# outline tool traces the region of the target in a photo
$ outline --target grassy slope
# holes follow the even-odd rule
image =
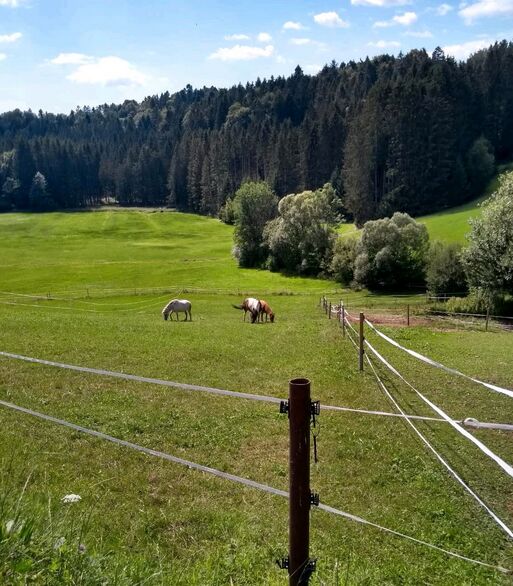
[[[427,227],[431,240],[438,240],[446,242],[457,242],[463,244],[466,242],[466,236],[470,230],[470,226],[469,222],[472,218],[479,217],[481,213],[480,204],[488,198],[498,187],[499,175],[504,172],[513,170],[513,164],[509,164],[499,166],[498,173],[490,182],[482,196],[468,203],[433,214],[416,218],[419,222],[424,223]],[[353,232],[355,229],[353,224],[345,224],[340,228],[343,235]]]
[[[61,293],[62,300],[47,301],[0,295],[0,349],[56,360],[243,391],[284,397],[288,378],[300,375],[312,379],[314,396],[325,403],[390,410],[369,373],[358,374],[353,348],[342,340],[336,324],[325,319],[315,306],[319,290],[334,287],[328,282],[289,278],[261,271],[238,271],[230,258],[231,230],[215,221],[191,216],[137,212],[99,212],[70,214],[0,216],[2,291]],[[51,500],[54,514],[60,513],[59,497],[73,491],[84,499],[73,510],[77,516],[92,515],[85,540],[90,551],[114,551],[120,559],[139,560],[148,573],[161,571],[148,584],[281,584],[287,579],[272,563],[287,551],[287,506],[279,498],[267,496],[1,409],[0,414],[0,462],[11,462],[10,483],[19,490],[29,471],[33,471],[25,499],[34,506]],[[0,359],[0,397],[132,441],[281,488],[287,489],[287,423],[274,406],[196,394]],[[319,441],[320,461],[313,469],[313,484],[324,502],[462,553],[512,567],[513,552],[496,528],[447,475],[400,421],[351,415],[323,414]],[[320,558],[313,585],[344,580],[349,563],[349,583],[400,583],[404,584],[501,583],[501,576],[314,510],[312,521],[312,554]],[[508,362],[513,352],[513,336],[498,332],[430,332],[421,327],[393,332],[411,346],[488,381],[512,385]],[[456,417],[511,420],[509,401],[406,361],[377,343],[429,396]],[[422,424],[425,432],[471,484],[511,524],[513,517],[510,486],[492,465],[440,424]],[[158,292],[120,297],[99,297],[102,287],[160,288],[221,288],[227,292],[186,294],[193,301],[193,323],[171,323],[161,320],[160,309],[166,296]],[[269,295],[269,299],[278,316],[275,325],[247,325],[229,304],[241,302],[237,290],[295,291],[299,296]],[[479,436],[504,457],[511,459],[511,437],[487,430]],[[428,413],[406,390],[389,382],[410,412]],[[355,307],[384,303],[379,297],[354,294],[344,296]],[[95,299],[85,298],[86,286]]]

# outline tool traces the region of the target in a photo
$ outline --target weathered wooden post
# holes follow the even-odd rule
[[[310,510],[312,504],[319,504],[318,495],[314,495],[310,489],[310,422],[312,417],[319,413],[319,404],[311,402],[310,387],[310,380],[303,378],[299,378],[289,381],[289,400],[280,404],[280,412],[288,412],[289,420],[289,557],[278,562],[280,567],[288,569],[289,579],[289,586],[308,586],[310,576],[315,569],[315,560],[309,559],[309,532]]]
[[[345,315],[345,308],[343,304],[342,305],[341,310],[342,328],[342,332],[344,339],[346,334]]]
[[[330,301],[329,305],[328,316],[330,320],[332,317],[332,305]]]
[[[486,316],[485,332],[486,331],[488,331],[489,322],[490,312],[489,307],[487,307]]]
[[[365,318],[363,312],[360,312],[359,323],[359,370],[363,372],[364,356],[364,322]]]
[[[410,306],[411,305],[407,304],[407,325],[409,328],[410,324]]]

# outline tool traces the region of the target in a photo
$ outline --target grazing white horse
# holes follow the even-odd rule
[[[189,315],[189,318],[192,322],[191,308],[192,306],[190,301],[186,300],[173,299],[163,308],[162,313],[164,320],[170,319],[172,322],[172,314],[176,312],[177,321],[179,321],[178,317],[178,313],[182,312],[185,313],[185,321],[187,321],[187,315]]]

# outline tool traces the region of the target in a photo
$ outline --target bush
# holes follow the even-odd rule
[[[330,271],[334,279],[344,285],[350,285],[354,278],[354,266],[356,257],[358,240],[355,238],[350,236],[348,237],[340,237],[335,241],[333,258],[330,267]]]
[[[501,177],[499,189],[495,192],[484,206],[482,217],[472,220],[472,228],[469,238],[469,245],[464,251],[462,257],[468,281],[471,287],[482,289],[491,300],[502,293],[513,293],[513,173],[509,173]]]
[[[234,203],[232,199],[228,199],[225,203],[221,208],[219,212],[219,219],[226,224],[230,225],[234,225],[236,221],[236,212]]]
[[[231,204],[236,226],[234,236],[235,248],[238,252],[239,265],[243,267],[261,266],[267,258],[267,250],[263,235],[265,225],[276,216],[278,207],[278,199],[267,183],[263,182],[247,182],[242,184],[236,193]]]
[[[406,289],[425,285],[425,275],[426,259],[429,243],[429,236],[425,226],[416,222],[407,214],[396,212],[392,217],[368,222],[363,227],[361,239],[358,243],[354,274],[355,282],[370,289]]]
[[[473,289],[467,297],[453,297],[449,298],[445,305],[444,309],[449,312],[462,313],[486,314],[489,311],[491,315],[506,316],[513,316],[513,298],[506,296],[497,296],[491,299],[487,295],[482,289]]]
[[[428,290],[432,295],[450,295],[466,293],[468,289],[464,268],[461,259],[462,246],[458,244],[445,244],[441,242],[435,242],[430,246],[427,265],[426,281]]]
[[[335,228],[339,221],[337,199],[331,184],[327,184],[322,188],[315,191],[307,191],[300,193],[286,196],[279,203],[279,217],[269,223],[265,230],[265,241],[269,251],[269,269],[276,270],[284,269],[292,273],[316,275],[323,271],[328,270],[331,261],[334,242],[336,238]]]

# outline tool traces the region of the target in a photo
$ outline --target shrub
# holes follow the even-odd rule
[[[469,238],[469,245],[463,252],[462,257],[469,285],[474,288],[481,288],[490,300],[502,293],[513,293],[513,173],[509,173],[501,177],[499,187],[484,206],[482,217],[472,220],[472,228]]]
[[[396,212],[392,217],[368,222],[364,225],[361,238],[357,246],[357,255],[355,261],[354,277],[357,284],[365,286],[371,289],[387,289],[410,288],[424,285],[426,260],[429,243],[429,236],[425,226],[416,222],[407,214]]]
[[[350,236],[348,237],[340,237],[335,241],[333,258],[330,267],[330,271],[334,279],[344,285],[350,285],[354,278],[354,267],[356,255],[358,239]]]
[[[231,204],[236,226],[234,236],[235,247],[238,252],[239,265],[244,267],[261,266],[267,257],[267,249],[263,238],[264,226],[277,215],[278,199],[267,183],[263,182],[246,182],[238,189]]]
[[[468,289],[463,264],[461,260],[461,245],[453,243],[451,244],[445,244],[441,242],[435,242],[430,246],[427,265],[426,280],[428,291],[435,295],[445,295],[466,293]]]
[[[269,223],[265,230],[265,241],[269,251],[269,267],[273,270],[284,269],[293,273],[314,275],[328,269],[331,261],[334,242],[336,238],[335,228],[339,221],[337,199],[331,184],[326,184],[323,188],[286,196],[279,203],[279,217]]]

